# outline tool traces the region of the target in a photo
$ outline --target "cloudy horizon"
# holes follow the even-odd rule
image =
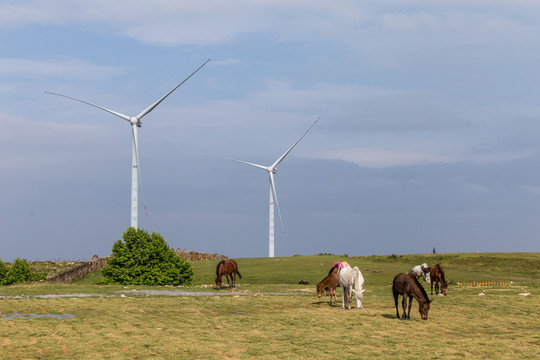
[[[76,97],[128,115],[137,114],[171,89],[209,58],[210,62],[143,119],[139,134],[140,158],[147,217],[140,197],[139,227],[162,234],[171,247],[206,252],[217,252],[232,257],[265,257],[268,253],[268,176],[261,170],[205,156],[229,157],[270,166],[319,116],[320,120],[279,166],[275,183],[286,232],[285,238],[276,213],[275,255],[284,256],[329,253],[351,255],[427,253],[435,246],[439,252],[538,252],[540,225],[540,71],[537,66],[540,55],[540,5],[532,1],[507,2],[491,1],[436,3],[421,1],[372,3],[346,0],[335,4],[320,1],[206,2],[196,3],[161,0],[151,3],[42,1],[30,0],[21,2],[0,2],[0,37],[4,50],[0,56],[0,185],[3,193],[0,209],[1,227],[4,231],[1,259],[86,259],[111,253],[112,245],[128,227],[131,178],[131,132],[126,121],[78,102],[43,93],[48,91]]]

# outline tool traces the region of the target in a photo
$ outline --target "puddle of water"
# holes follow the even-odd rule
[[[36,314],[32,313],[28,314],[24,314],[14,313],[15,314],[7,315],[2,315],[3,318],[7,320],[11,320],[17,318],[27,319],[30,318],[53,318],[60,319],[75,318],[75,316],[74,315],[66,314]]]

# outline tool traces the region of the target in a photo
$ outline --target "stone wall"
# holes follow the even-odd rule
[[[47,277],[47,281],[54,282],[59,282],[70,283],[90,273],[100,270],[106,266],[108,257],[102,257],[100,258],[94,255],[90,261],[82,263],[82,264],[65,271],[58,274]],[[191,261],[208,260],[221,260],[228,259],[228,257],[217,253],[205,253],[192,251],[188,251],[184,249],[177,249],[176,254],[183,258]]]
[[[108,257],[103,257],[99,258],[95,255],[91,260],[75,267],[58,274],[48,277],[46,281],[55,282],[59,282],[70,283],[88,274],[96,271],[101,269],[106,266]]]
[[[192,261],[205,260],[223,260],[228,259],[228,257],[220,254],[214,253],[205,253],[192,251],[188,251],[184,249],[176,249],[176,254],[180,256],[181,258]]]

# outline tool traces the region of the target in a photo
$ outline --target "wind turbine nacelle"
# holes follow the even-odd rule
[[[140,120],[135,117],[131,117],[129,120],[132,125],[137,125],[137,127],[141,127],[142,124]]]
[[[275,168],[268,168],[268,171],[271,172],[273,173],[271,174],[277,174],[277,169]]]

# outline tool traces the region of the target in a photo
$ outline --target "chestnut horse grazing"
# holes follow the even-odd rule
[[[222,283],[222,276],[225,275],[230,288],[234,288],[236,281],[236,275],[237,273],[240,279],[243,278],[238,270],[238,267],[236,261],[232,259],[227,260],[223,260],[218,263],[216,269],[216,274],[215,283],[216,281],[217,290],[220,290]],[[229,282],[229,274],[231,279],[231,282]]]
[[[441,288],[442,294],[446,296],[447,294],[447,282],[445,278],[445,273],[441,266],[438,264],[431,266],[430,271],[431,281],[432,279],[431,286],[431,295],[433,295],[433,286],[435,283],[435,292],[437,296],[439,292],[439,283],[441,284]]]
[[[395,303],[397,317],[399,318],[398,301],[399,294],[403,296],[402,304],[403,312],[401,320],[410,320],[410,312],[412,304],[412,299],[413,297],[418,301],[420,314],[423,320],[427,320],[429,310],[431,301],[428,297],[426,292],[414,275],[410,274],[400,273],[394,277],[392,289]],[[407,305],[407,298],[409,298],[408,312],[406,315]]]
[[[332,299],[334,299],[334,303],[338,304],[337,303],[336,292],[336,287],[339,286],[339,275],[337,272],[330,274],[319,283],[316,285],[317,293],[318,297],[321,297],[324,290],[326,290],[326,295],[330,297],[330,305],[332,305]]]

